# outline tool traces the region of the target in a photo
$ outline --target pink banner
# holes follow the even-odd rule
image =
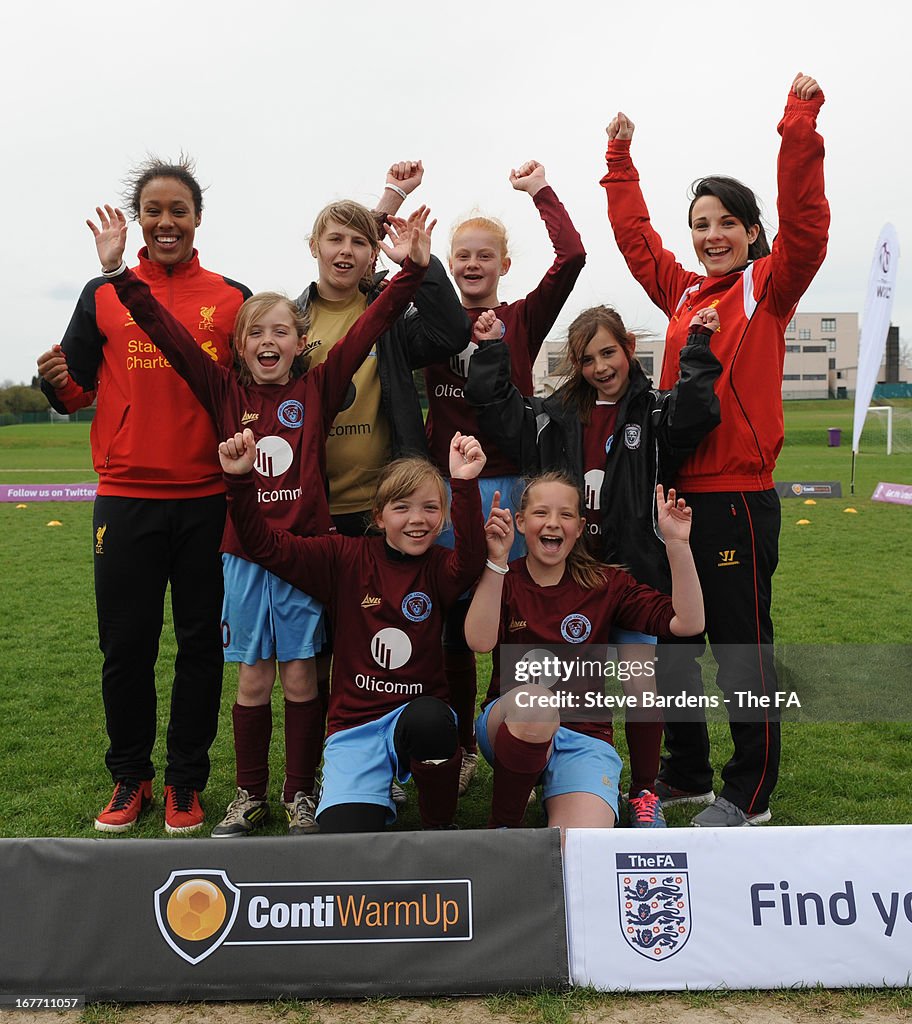
[[[872,496],[872,500],[905,505],[912,505],[912,484],[902,484],[879,482]]]
[[[93,482],[70,484],[17,484],[0,486],[0,502],[37,502],[90,501],[94,500],[97,492],[97,483]]]

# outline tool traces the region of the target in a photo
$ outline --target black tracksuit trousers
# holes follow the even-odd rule
[[[93,527],[95,588],[100,650],[103,654],[102,690],[109,741],[105,762],[113,778],[151,779],[155,773],[152,756],[156,733],[156,702],[155,669],[163,623],[165,592],[170,581],[173,620],[177,645],[167,737],[165,783],[203,790],[209,776],[209,750],[217,732],[223,672],[223,656],[220,624],[223,588],[219,549],[225,520],[225,495],[186,499],[145,499],[103,496],[96,498]]]
[[[693,511],[691,546],[704,597],[707,635],[718,667],[717,684],[727,699],[734,753],[722,770],[723,787],[720,794],[750,815],[765,811],[777,780],[781,747],[779,717],[775,709],[739,707],[736,691],[772,696],[778,688],[773,658],[773,627],[771,617],[771,581],[778,562],[778,541],[781,519],[780,500],[775,490],[757,492],[684,493]],[[659,778],[682,791],[707,792],[712,785],[708,735],[703,714],[676,715],[672,709],[666,714],[665,747]],[[657,684],[660,693],[703,692],[699,665],[693,660],[706,649],[703,636],[660,646]]]

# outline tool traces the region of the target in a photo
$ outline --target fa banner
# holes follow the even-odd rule
[[[607,990],[759,989],[798,986],[907,986],[912,968],[912,825],[641,830],[574,829],[567,832],[564,868],[572,983]]]

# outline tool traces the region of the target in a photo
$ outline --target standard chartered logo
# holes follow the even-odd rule
[[[276,436],[266,436],[258,440],[256,448],[256,456],[255,469],[261,475],[267,477],[274,477],[282,475],[290,468],[293,458],[293,452],[291,446],[283,438]]]
[[[376,663],[385,670],[395,670],[406,664],[410,658],[412,651],[411,641],[405,632],[395,627],[387,627],[377,632],[371,640],[371,653]]]

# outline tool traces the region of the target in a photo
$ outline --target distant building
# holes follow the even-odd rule
[[[797,312],[787,326],[785,334],[786,347],[782,391],[783,399],[818,398],[854,398],[858,359],[859,326],[857,313],[831,313]],[[877,376],[877,382],[904,383],[910,380],[910,370],[900,364],[899,341],[899,327],[890,326],[884,357]]]

